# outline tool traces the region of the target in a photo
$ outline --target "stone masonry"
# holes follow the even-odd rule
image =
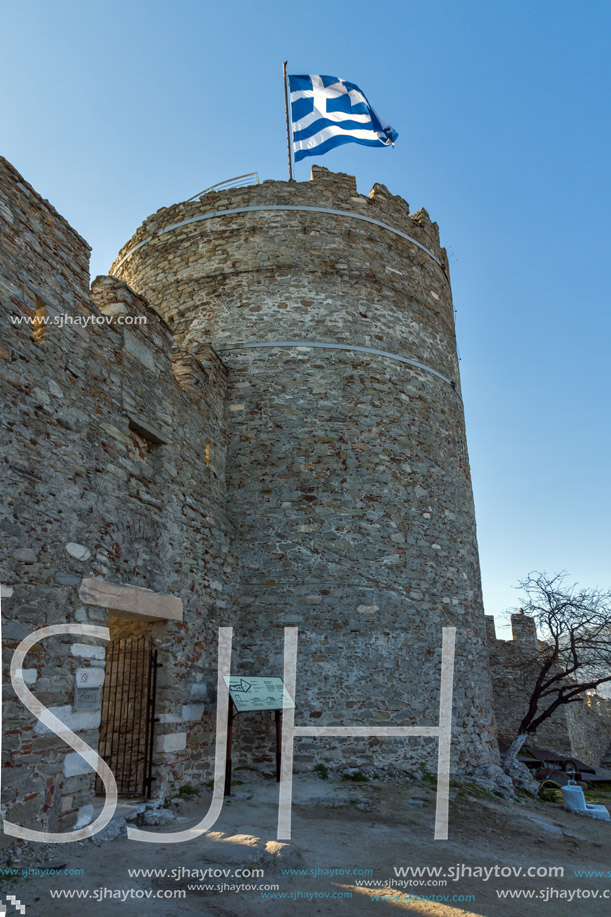
[[[89,245],[4,160],[0,160],[0,272],[3,508],[0,521],[3,630],[4,751],[2,798],[5,817],[25,827],[65,830],[74,825],[77,811],[92,799],[93,777],[83,759],[41,726],[16,699],[7,672],[16,643],[39,627],[68,622],[109,625],[112,639],[136,632],[151,634],[160,652],[155,793],[163,793],[168,782],[199,784],[210,774],[214,743],[214,709],[208,689],[216,687],[216,625],[230,605],[234,573],[230,544],[232,527],[225,514],[225,367],[212,351],[195,358],[176,345],[164,321],[121,281],[111,277],[98,278],[89,292]],[[97,747],[100,710],[74,711],[76,675],[82,669],[104,670],[105,644],[86,637],[68,636],[43,639],[26,659],[25,679],[36,696],[93,747]],[[12,320],[37,318],[37,324],[11,324]],[[133,608],[132,620],[121,616]],[[91,671],[88,683],[99,683]]]
[[[537,637],[534,620],[522,612],[511,616],[512,640],[497,640],[493,616],[486,616],[493,689],[494,710],[499,738],[508,745],[516,737],[519,725],[526,712],[529,698],[529,690],[535,679],[541,643]],[[557,709],[551,717],[540,726],[532,740],[533,744],[563,755],[573,756],[595,767],[603,763],[611,750],[611,700],[595,692],[588,692],[578,700]]]
[[[438,229],[423,209],[410,216],[408,203],[376,184],[368,197],[357,194],[354,178],[314,166],[310,183],[276,182],[207,194],[200,200],[163,209],[149,217],[121,251],[110,273],[126,281],[167,321],[181,346],[194,355],[211,346],[227,367],[228,432],[227,509],[236,531],[235,667],[238,673],[282,673],[282,628],[299,626],[298,722],[331,725],[432,725],[437,723],[442,626],[457,626],[454,762],[457,769],[495,761],[475,525],[454,332],[454,320],[446,254],[439,244]],[[436,742],[428,739],[317,740],[298,740],[295,759],[311,767],[316,761],[396,768],[435,767]],[[242,750],[253,756],[261,743],[254,730],[242,726]]]
[[[442,627],[457,626],[452,765],[456,773],[497,762],[474,515],[446,253],[425,210],[410,215],[407,203],[376,184],[368,197],[357,194],[354,178],[314,167],[310,183],[277,182],[205,195],[200,201],[165,208],[148,218],[121,252],[109,276],[98,277],[89,289],[89,246],[6,160],[0,160],[0,272],[3,508],[0,516],[4,695],[4,817],[26,827],[66,831],[84,820],[93,798],[94,776],[81,758],[35,720],[14,695],[8,672],[13,650],[33,629],[65,623],[105,625],[113,642],[143,636],[159,649],[153,795],[162,799],[178,785],[201,785],[213,772],[217,633],[222,624],[234,627],[233,674],[281,676],[283,627],[299,627],[297,723],[304,725],[437,725]],[[43,637],[27,657],[24,678],[38,699],[95,748],[104,727],[100,702],[86,713],[76,707],[76,684],[104,685],[106,642],[85,635]],[[296,743],[296,766],[308,769],[317,764],[411,774],[435,767],[437,747],[434,739],[300,739]],[[256,714],[236,720],[236,763],[273,770],[272,716]],[[116,732],[128,730],[120,714]]]

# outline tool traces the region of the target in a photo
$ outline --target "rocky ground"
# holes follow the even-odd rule
[[[26,906],[26,917],[92,913],[100,917],[142,915],[200,915],[204,917],[247,917],[257,914],[278,915],[410,913],[435,917],[497,917],[548,914],[557,917],[593,917],[609,913],[611,897],[611,823],[583,818],[564,811],[559,803],[520,798],[511,801],[473,787],[453,787],[450,817],[450,837],[444,842],[433,840],[435,791],[433,783],[354,782],[308,776],[295,777],[292,841],[276,842],[277,785],[251,775],[243,775],[213,829],[205,835],[194,833],[192,841],[175,845],[164,843],[163,832],[182,830],[198,823],[209,807],[209,794],[177,801],[160,815],[169,821],[148,830],[159,831],[159,843],[139,843],[126,839],[124,826],[113,841],[22,848],[17,862],[12,851],[13,868],[62,865],[84,873],[72,876],[60,873],[3,880],[0,895],[5,902],[11,894]],[[438,867],[443,871],[438,878],[396,875],[401,867]],[[542,872],[550,867],[564,869],[564,875],[524,876],[530,866]],[[501,898],[497,892],[525,890],[539,897]],[[575,875],[577,871],[607,872],[608,878],[586,878]],[[157,876],[130,876],[128,869],[158,870]],[[225,875],[196,877],[195,870],[226,870]],[[86,893],[88,901],[80,897],[52,897],[58,891]],[[264,876],[234,875],[238,870],[264,870]],[[7,917],[17,913],[14,902],[9,902]],[[389,880],[411,884],[383,887]],[[416,896],[433,896],[436,900],[416,900]],[[286,870],[303,870],[302,874],[287,874]]]

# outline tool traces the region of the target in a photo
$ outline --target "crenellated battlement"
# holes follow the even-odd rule
[[[112,275],[134,248],[174,227],[173,231],[180,232],[186,223],[213,213],[250,208],[270,209],[277,208],[317,208],[336,211],[381,223],[409,236],[431,251],[447,271],[446,251],[440,246],[438,225],[432,221],[424,207],[411,215],[408,203],[400,196],[391,194],[384,184],[375,183],[368,195],[358,194],[355,177],[344,173],[333,172],[323,167],[313,165],[309,182],[267,180],[260,184],[209,192],[199,200],[181,203],[160,209],[146,219],[130,240],[121,250],[110,270]]]

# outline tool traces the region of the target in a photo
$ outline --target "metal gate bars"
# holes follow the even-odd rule
[[[116,640],[110,643],[106,658],[106,674],[103,692],[100,730],[99,753],[113,771],[117,784],[119,795],[142,795],[149,798],[151,794],[152,776],[152,758],[155,716],[156,675],[158,665],[157,652],[150,637],[141,636],[136,638]],[[96,780],[96,793],[103,793],[103,784],[98,776]]]

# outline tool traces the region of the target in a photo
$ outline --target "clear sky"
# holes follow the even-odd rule
[[[272,0],[213,2],[142,0],[5,0],[0,41],[0,150],[93,246],[92,275],[106,273],[116,253],[146,215],[232,176],[257,169],[262,179],[287,177],[282,62],[288,57],[290,73],[328,73],[356,82],[400,135],[395,149],[374,150],[352,144],[297,165],[296,178],[306,180],[312,162],[355,174],[362,193],[378,180],[438,221],[450,259],[478,526],[486,611],[498,615],[516,603],[515,583],[531,570],[565,570],[584,585],[610,586],[609,394],[611,373],[609,357],[609,43],[611,4],[594,0],[479,0],[393,0],[291,3]]]

